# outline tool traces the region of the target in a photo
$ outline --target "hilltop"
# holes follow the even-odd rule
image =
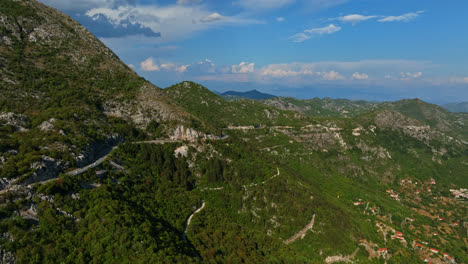
[[[415,99],[381,103],[330,99],[297,100],[293,98],[245,99],[227,100],[196,83],[185,81],[162,90],[141,78],[87,30],[67,16],[34,0],[2,0],[0,4],[0,199],[0,262],[5,263],[269,263],[420,263],[426,258],[433,263],[468,263],[466,248],[468,185],[466,174],[468,164],[467,115],[448,112],[440,107]]]
[[[260,92],[256,90],[252,90],[250,91],[243,92],[233,91],[228,91],[221,94],[223,97],[228,98],[244,98],[258,100],[267,99],[272,98],[277,96],[265,93]]]

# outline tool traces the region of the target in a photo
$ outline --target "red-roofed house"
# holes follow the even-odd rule
[[[398,231],[396,231],[395,234],[399,236],[403,236],[403,233],[402,233]]]
[[[439,250],[432,248],[430,248],[430,251],[433,253],[437,253],[435,254],[439,253]]]
[[[452,260],[452,258],[446,253],[442,253],[444,257],[449,259]]]
[[[418,243],[416,243],[415,246],[415,248],[421,248],[424,246]]]
[[[380,256],[385,255],[388,253],[388,249],[386,248],[379,248],[377,251]]]

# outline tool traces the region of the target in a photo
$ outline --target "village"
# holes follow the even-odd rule
[[[377,232],[382,236],[385,243],[385,247],[380,247],[374,243],[375,248],[370,250],[369,245],[373,243],[366,243],[366,250],[375,254],[369,254],[369,258],[375,257],[389,260],[394,254],[400,251],[396,248],[392,249],[387,246],[388,236],[390,240],[399,241],[403,247],[417,251],[421,259],[421,263],[432,263],[436,264],[443,263],[457,263],[455,259],[448,253],[442,251],[432,244],[437,244],[432,240],[439,236],[439,232],[430,230],[425,226],[426,237],[430,238],[429,242],[421,240],[420,238],[412,238],[406,237],[404,233],[380,221],[376,221]],[[410,179],[402,179],[399,186],[406,187],[401,189],[416,189],[412,194],[419,196],[422,190],[426,191],[426,194],[431,195],[432,190],[431,186],[434,186],[438,183],[433,179],[425,183],[414,181]],[[383,220],[389,220],[379,215],[380,209],[377,205],[369,206],[373,203],[359,198],[358,201],[354,201],[353,205],[357,207],[361,206],[365,207],[363,214],[377,217],[374,219]],[[428,214],[420,214],[420,216],[428,217],[439,222],[439,230],[443,224],[452,228],[456,228],[460,226],[458,219],[449,223],[441,216],[432,216]],[[450,189],[450,193],[453,193],[453,202],[464,202],[468,197],[468,190],[464,189],[456,190]],[[417,230],[421,228],[415,218],[407,216],[401,223],[402,228],[407,224],[411,225],[411,229]],[[386,192],[389,197],[396,201],[401,202],[401,196],[395,191],[387,188]],[[409,184],[413,188],[407,188]],[[438,199],[434,195],[432,199]],[[464,225],[468,225],[465,221]]]

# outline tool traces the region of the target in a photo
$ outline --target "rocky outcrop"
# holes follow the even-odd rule
[[[187,157],[188,155],[188,146],[184,145],[185,146],[178,147],[174,152],[175,157],[179,157],[179,156],[183,157]]]
[[[54,127],[53,122],[55,122],[55,119],[51,118],[53,119],[51,119],[47,121],[42,122],[39,126],[39,129],[43,132],[45,132],[50,131],[55,129],[55,125]]]
[[[180,125],[175,128],[175,129],[170,137],[171,140],[193,141],[194,141],[198,140],[196,139],[204,138],[204,134],[193,129],[189,127],[185,127],[184,125]]]
[[[0,263],[7,264],[13,264],[17,261],[16,260],[13,254],[10,252],[4,250],[0,250]]]
[[[52,158],[47,156],[42,156],[42,159],[39,161],[31,164],[31,169],[35,171],[29,178],[25,180],[24,184],[31,184],[36,182],[43,181],[58,177],[58,175],[62,169],[63,165],[63,162]]]
[[[94,142],[89,145],[75,157],[77,167],[82,167],[90,163],[95,161],[98,157],[102,156],[102,153],[108,152],[111,148],[115,146],[119,143],[124,141],[123,137],[117,134],[112,134],[103,141],[98,142]]]
[[[27,219],[35,221],[39,221],[39,219],[37,215],[37,207],[36,205],[32,203],[24,207],[23,210],[20,210],[19,215],[24,218]]]
[[[26,116],[19,114],[18,114],[11,112],[0,113],[0,121],[2,121],[6,124],[16,128],[19,131],[27,131],[27,129],[25,128],[27,120]]]

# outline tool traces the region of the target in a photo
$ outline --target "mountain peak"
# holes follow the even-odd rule
[[[220,95],[225,96],[231,96],[244,98],[258,100],[267,99],[272,98],[277,96],[257,91],[259,90],[254,89],[255,90],[245,91],[247,92],[229,91],[225,92]]]

